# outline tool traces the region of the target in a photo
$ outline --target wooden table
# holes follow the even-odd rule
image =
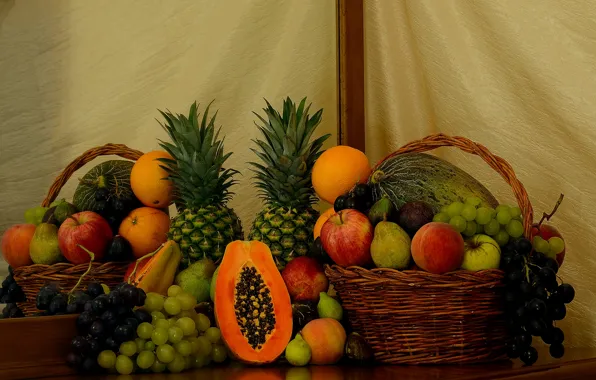
[[[461,379],[465,380],[514,379],[518,380],[535,379],[547,380],[554,379],[590,379],[596,377],[596,349],[569,349],[563,359],[559,360],[549,358],[547,352],[540,352],[541,361],[530,367],[525,367],[518,361],[504,362],[487,365],[447,366],[380,366],[366,367],[344,366],[314,366],[303,368],[275,367],[266,367],[262,368],[246,367],[236,363],[225,366],[212,366],[178,374],[160,374],[121,376],[87,376],[83,377],[63,375],[59,376],[51,376],[46,366],[44,373],[29,373],[27,378],[62,379],[73,380],[77,378],[82,378],[92,380],[108,379],[147,380],[172,380],[193,379],[226,380],[230,379],[247,380],[281,380],[285,379],[300,380],[384,380],[388,379],[415,380],[438,379],[442,380]],[[57,366],[54,373],[63,373],[64,369]],[[4,378],[0,368],[0,378]]]

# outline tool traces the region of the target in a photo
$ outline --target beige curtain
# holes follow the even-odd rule
[[[246,162],[253,159],[251,139],[258,136],[252,111],[260,112],[265,104],[264,97],[279,107],[283,97],[289,96],[298,101],[306,95],[313,104],[313,109],[324,108],[323,121],[318,133],[333,133],[326,146],[335,145],[337,124],[336,67],[336,3],[332,0],[239,1],[235,0],[130,0],[108,1],[50,0],[0,0],[0,211],[0,234],[10,225],[23,222],[23,212],[43,199],[53,179],[75,157],[89,148],[110,142],[122,143],[146,152],[158,148],[157,138],[167,138],[156,121],[158,108],[185,113],[192,102],[197,99],[204,106],[215,98],[214,108],[219,109],[218,122],[226,136],[226,150],[234,152],[228,164],[243,172],[235,189],[237,195],[232,202],[247,230],[260,206]],[[72,196],[77,181],[93,164],[89,164],[76,173],[61,194],[68,198]]]
[[[511,163],[530,194],[536,215],[551,210],[561,192],[565,194],[565,200],[552,222],[564,235],[568,248],[567,258],[560,273],[561,277],[576,286],[576,299],[568,310],[568,317],[560,324],[566,335],[567,346],[596,346],[596,255],[593,238],[596,232],[596,4],[590,0],[403,0],[397,1],[365,0],[367,154],[375,161],[407,142],[435,132],[464,136],[481,143]],[[504,202],[514,202],[511,192],[500,178],[480,159],[442,147],[437,153],[464,168],[486,184]]]

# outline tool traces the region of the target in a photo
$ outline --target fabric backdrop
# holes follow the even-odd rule
[[[409,141],[437,132],[464,136],[481,143],[510,162],[528,191],[538,220],[543,211],[550,212],[560,193],[566,194],[563,203],[552,221],[564,236],[569,251],[559,275],[576,287],[576,299],[568,309],[568,316],[560,325],[565,332],[567,346],[596,346],[596,254],[594,250],[596,213],[596,8],[591,0],[473,0],[365,0],[367,153],[374,162]],[[457,152],[452,148],[442,148],[436,153],[466,170],[487,185],[501,202],[512,203],[514,199],[506,184],[481,159]]]
[[[233,188],[237,195],[231,203],[248,229],[261,205],[256,196],[247,162],[254,159],[250,139],[258,137],[253,111],[261,112],[266,97],[275,107],[281,107],[283,97],[290,96],[297,102],[306,95],[313,103],[312,110],[324,109],[323,120],[317,134],[331,133],[326,146],[335,145],[337,128],[336,1],[302,0],[272,1],[149,0],[92,1],[58,0],[0,0],[0,234],[10,225],[23,222],[24,211],[42,201],[52,181],[69,162],[87,149],[110,142],[121,143],[143,151],[158,149],[157,138],[167,138],[155,119],[160,117],[157,108],[186,113],[192,101],[201,102],[201,111],[210,100],[215,99],[212,110],[219,109],[217,121],[226,137],[225,150],[234,152],[227,164],[241,171],[240,183]],[[77,172],[60,195],[70,199],[80,177],[101,160],[97,160]],[[0,262],[0,278],[4,277],[6,266]]]

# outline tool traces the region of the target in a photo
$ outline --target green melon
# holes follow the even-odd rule
[[[396,207],[401,207],[404,203],[412,201],[423,201],[432,206],[435,213],[439,211],[441,207],[456,201],[462,201],[471,196],[479,197],[485,206],[495,207],[499,204],[496,199],[487,188],[465,171],[442,159],[428,154],[420,153],[410,153],[391,157],[382,162],[369,178],[369,182],[372,186],[375,201],[385,194],[393,201]]]
[[[136,200],[130,184],[130,176],[134,162],[123,160],[110,160],[99,164],[93,168],[79,180],[79,184],[76,189],[73,198],[73,204],[81,211],[92,211],[102,213],[106,207],[105,203],[97,199],[96,194],[99,189],[105,189],[108,198],[115,198],[129,200]]]

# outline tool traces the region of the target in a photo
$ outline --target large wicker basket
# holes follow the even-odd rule
[[[37,313],[35,298],[41,287],[48,283],[54,283],[60,285],[63,289],[68,290],[75,286],[80,278],[89,268],[88,264],[75,265],[68,263],[60,263],[52,265],[35,264],[14,269],[14,278],[25,294],[26,298],[25,302],[18,303],[18,306],[27,317]],[[67,166],[54,181],[46,197],[41,205],[46,207],[55,200],[62,188],[70,178],[78,169],[99,156],[115,155],[132,160],[137,160],[143,153],[121,144],[108,144],[90,149],[78,157]],[[128,263],[116,262],[92,262],[90,271],[83,279],[80,286],[84,289],[89,282],[96,281],[106,284],[110,287],[122,282]]]
[[[499,270],[488,270],[473,272],[461,270],[442,275],[438,275],[416,270],[373,269],[369,270],[359,267],[342,268],[336,265],[327,265],[325,271],[341,300],[352,328],[366,339],[372,347],[378,362],[392,364],[431,364],[480,363],[505,359],[505,345],[508,337],[505,325],[503,302],[503,272]],[[509,164],[503,159],[490,153],[487,148],[462,137],[451,137],[439,133],[407,144],[386,158],[401,154],[427,151],[440,147],[451,146],[480,157],[499,173],[512,188],[523,215],[525,235],[529,237],[533,213],[526,191]]]

